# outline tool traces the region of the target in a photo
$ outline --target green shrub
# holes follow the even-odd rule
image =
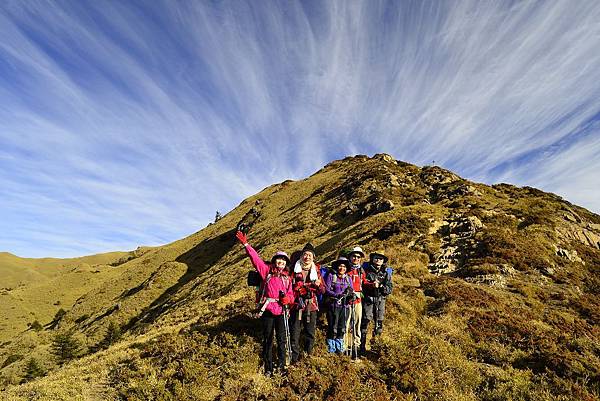
[[[111,320],[106,330],[105,336],[97,346],[100,349],[105,349],[112,345],[118,341],[119,341],[122,335],[121,329],[115,321]]]
[[[74,329],[56,333],[51,342],[51,351],[58,363],[62,365],[64,363],[81,355],[82,351],[82,345],[79,339],[76,338]]]
[[[35,331],[38,332],[43,330],[43,326],[40,324],[38,320],[36,320],[33,322],[28,324],[28,325],[30,329]]]
[[[36,378],[46,376],[46,371],[42,365],[34,358],[30,358],[25,368],[25,375],[21,382],[23,383],[28,382]]]

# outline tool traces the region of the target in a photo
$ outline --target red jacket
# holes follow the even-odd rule
[[[315,264],[316,273],[318,278],[319,284],[316,284],[316,279],[314,282],[310,280],[308,272],[301,272],[293,273],[293,285],[295,301],[295,307],[301,310],[310,312],[319,310],[317,295],[325,293],[325,284],[320,272],[320,265]]]
[[[360,266],[356,269],[352,268],[346,274],[351,278],[352,282],[352,286],[354,291],[357,296],[353,304],[361,303],[362,293],[362,281],[364,274]]]

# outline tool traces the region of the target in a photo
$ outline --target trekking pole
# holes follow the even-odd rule
[[[355,355],[358,353],[356,349],[355,341],[356,337],[355,318],[355,305],[356,304],[352,303],[351,308],[351,319],[350,317],[352,332],[351,341],[352,341],[350,349],[350,356]]]
[[[352,351],[354,344],[354,296],[353,296],[348,300],[349,306],[350,317],[349,322],[349,331],[350,329],[352,333],[351,337],[349,332],[345,333],[347,339],[349,337],[350,345],[346,351],[347,355],[351,357],[352,355]]]
[[[374,301],[373,306],[373,316],[374,330],[373,339],[375,338],[378,326],[378,311],[379,295],[378,288],[376,288],[376,292],[377,296],[373,297]]]
[[[289,322],[289,308],[286,304],[284,307],[284,327],[286,343],[286,365],[290,365],[291,363],[291,352],[292,354],[291,345],[290,335]]]

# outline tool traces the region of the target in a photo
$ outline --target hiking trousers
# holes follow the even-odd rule
[[[265,372],[272,372],[274,367],[273,362],[273,345],[274,331],[277,339],[278,365],[280,367],[285,367],[286,351],[286,344],[284,320],[284,316],[282,315],[275,316],[269,311],[265,311],[262,316],[261,319],[263,334],[263,345],[262,356],[265,366]]]
[[[361,333],[362,311],[362,303],[357,303],[350,306],[346,326],[346,331],[345,342],[346,348],[350,348],[353,346],[357,348],[360,347],[361,341]],[[352,320],[354,320],[354,325],[352,328]],[[352,341],[354,338],[354,344]]]
[[[292,363],[297,361],[301,350],[300,343],[300,336],[303,329],[305,334],[305,350],[308,355],[311,354],[314,346],[317,315],[317,311],[307,312],[309,311],[299,311],[296,309],[292,311],[290,319],[290,327],[292,331],[292,355],[291,359]]]
[[[329,323],[327,334],[328,352],[344,352],[345,350],[343,341],[345,332],[346,321],[346,317],[349,313],[349,309],[344,307],[337,307],[330,305],[327,312]]]
[[[365,296],[363,299],[361,329],[361,341],[360,346],[361,352],[365,353],[368,328],[370,322],[374,320],[373,335],[375,336],[380,335],[382,331],[385,309],[385,304],[386,298],[382,296],[378,297],[371,297]]]

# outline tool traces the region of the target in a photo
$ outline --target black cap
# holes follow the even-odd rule
[[[303,253],[307,251],[311,252],[314,255],[312,256],[316,256],[316,251],[314,247],[311,243],[307,243],[302,250],[302,254]]]
[[[338,267],[343,264],[346,268],[347,270],[350,268],[351,264],[349,260],[347,258],[343,257],[339,257],[337,260],[332,263],[332,267],[336,272],[338,268]]]

